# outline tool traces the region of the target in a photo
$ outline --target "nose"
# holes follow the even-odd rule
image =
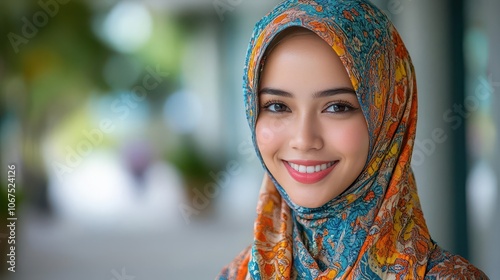
[[[289,142],[290,148],[300,151],[318,150],[322,148],[324,144],[319,121],[315,116],[309,116],[305,115],[300,117],[295,120],[295,124],[289,133],[291,133],[291,137]]]

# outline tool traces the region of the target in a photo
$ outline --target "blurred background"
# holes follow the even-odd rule
[[[254,23],[281,1],[272,0],[171,0],[119,1],[40,0],[40,1],[0,1],[0,88],[1,92],[0,123],[1,143],[0,222],[1,279],[79,280],[98,279],[213,279],[221,269],[252,241],[253,219],[263,170],[254,153],[244,114],[241,86],[245,54]],[[467,258],[494,279],[500,278],[500,221],[499,208],[500,140],[497,134],[500,124],[498,93],[500,89],[500,53],[500,18],[495,15],[500,9],[499,0],[377,0],[377,4],[396,24],[410,52],[416,69],[419,92],[419,124],[413,162],[423,209],[433,238],[444,247]],[[15,273],[7,272],[8,236],[8,183],[7,165],[16,164],[16,253]]]

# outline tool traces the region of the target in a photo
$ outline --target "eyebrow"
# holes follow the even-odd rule
[[[329,89],[317,92],[313,94],[313,98],[329,97],[337,94],[346,93],[356,94],[355,90],[351,88],[346,87],[343,87],[339,88]],[[279,96],[293,98],[293,94],[289,92],[277,89],[269,88],[264,88],[259,91],[259,94],[266,94]]]

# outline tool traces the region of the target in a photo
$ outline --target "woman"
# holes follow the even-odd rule
[[[414,71],[409,55],[395,28],[381,12],[369,2],[360,0],[332,1],[293,0],[283,2],[257,24],[249,47],[244,76],[246,111],[255,147],[266,173],[261,189],[254,232],[254,242],[220,273],[219,279],[433,279],[441,278],[487,279],[486,275],[461,257],[443,250],[431,239],[422,212],[410,163],[416,128],[417,101]]]

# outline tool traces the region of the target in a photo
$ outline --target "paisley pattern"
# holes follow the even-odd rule
[[[217,279],[434,279],[448,278],[487,279],[486,275],[459,256],[455,256],[443,250],[431,239],[422,212],[410,163],[416,130],[417,106],[416,83],[413,66],[408,53],[397,31],[387,17],[368,1],[358,0],[290,0],[282,3],[256,24],[249,46],[243,81],[247,117],[252,133],[253,141],[256,148],[255,127],[258,114],[258,79],[265,50],[278,33],[289,27],[298,26],[309,29],[326,41],[339,56],[348,73],[367,121],[370,138],[369,158],[364,170],[346,192],[319,208],[305,208],[294,204],[266,168],[257,148],[256,149],[266,174],[261,188],[254,231],[254,243],[221,272]]]

